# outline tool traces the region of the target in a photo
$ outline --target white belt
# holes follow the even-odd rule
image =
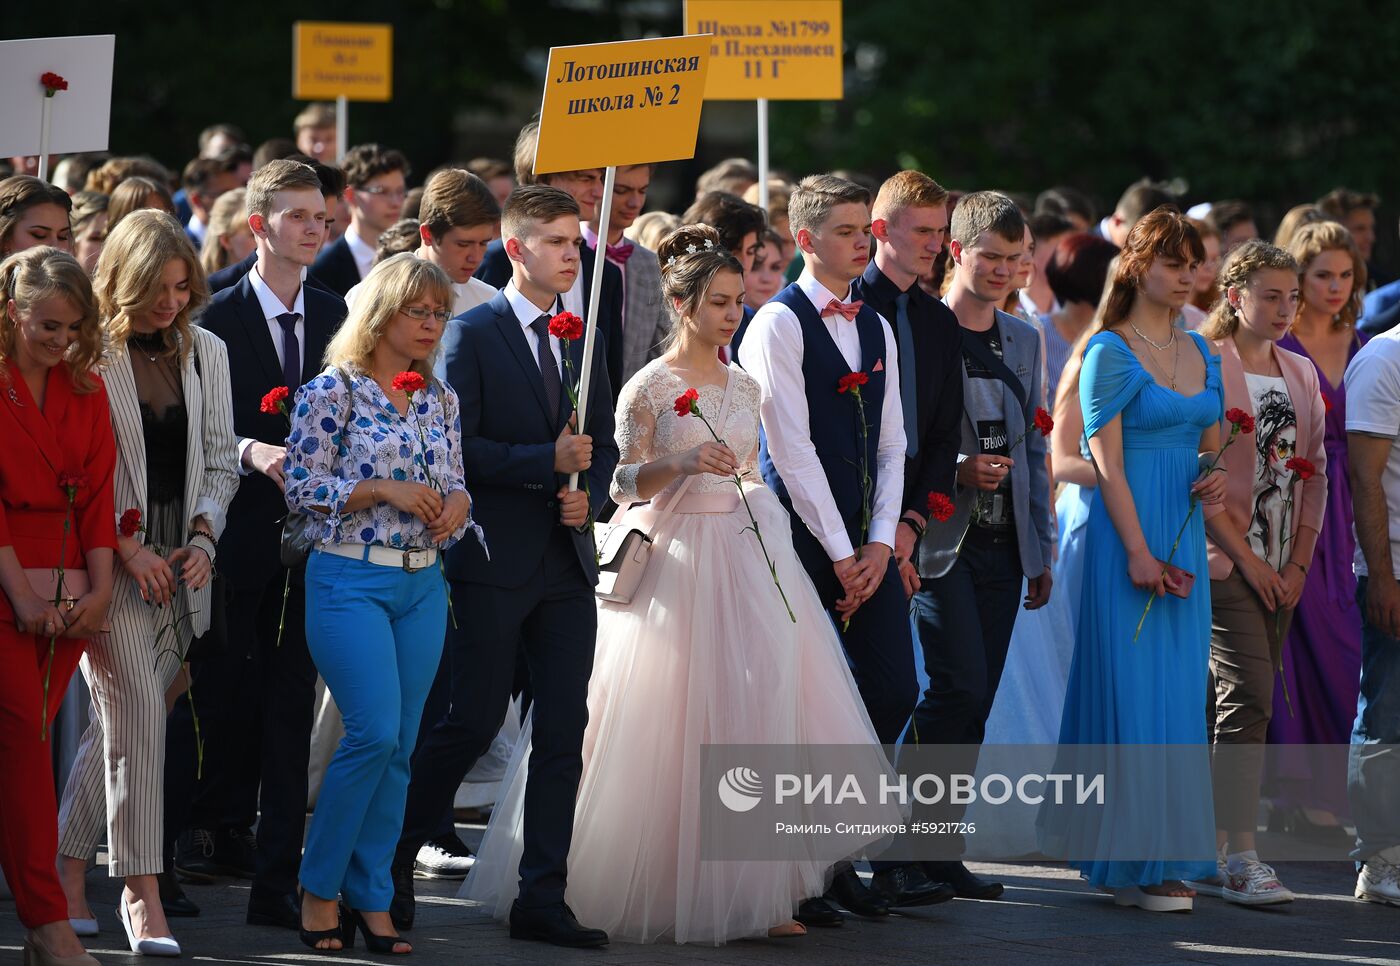
[[[348,543],[343,544],[337,543],[318,547],[319,551],[358,560],[363,560],[376,565],[399,568],[411,573],[436,565],[439,551],[435,548],[414,548],[402,550],[381,545],[371,545]]]

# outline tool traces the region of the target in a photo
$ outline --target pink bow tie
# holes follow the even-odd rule
[[[847,303],[832,298],[820,314],[823,319],[837,313],[848,321],[853,321],[863,306],[863,302],[858,300]]]
[[[634,249],[634,243],[630,241],[623,241],[618,244],[606,246],[606,257],[612,261],[625,264],[628,259],[632,256]]]

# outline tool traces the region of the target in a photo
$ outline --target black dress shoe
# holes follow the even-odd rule
[[[416,915],[416,904],[414,890],[414,870],[412,865],[406,866],[395,866],[391,868],[391,875],[394,891],[389,910],[391,921],[397,930],[406,931],[412,929]]]
[[[300,930],[301,926],[300,908],[296,895],[292,893],[285,893],[254,887],[250,892],[246,920],[249,925],[277,927]]]
[[[196,917],[200,915],[200,908],[185,895],[172,869],[158,874],[159,897],[165,914],[168,918],[185,917]]]
[[[220,836],[216,842],[216,858],[228,873],[236,877],[250,880],[254,878],[256,873],[256,837],[250,829],[230,826],[221,830]]]
[[[522,907],[518,900],[512,906],[509,917],[510,935],[512,939],[534,940],[559,946],[581,948],[601,947],[609,944],[609,937],[605,931],[581,926],[568,906],[562,902],[555,905],[537,908]]]
[[[889,903],[869,890],[848,863],[838,868],[825,895],[827,900],[836,904],[859,916],[873,918],[888,916],[890,911]]]
[[[893,908],[927,906],[950,900],[956,896],[955,888],[945,883],[931,881],[918,864],[908,864],[874,873],[871,888],[875,895],[884,900]]]
[[[925,862],[922,869],[930,880],[944,882],[953,888],[957,897],[970,899],[993,900],[1001,896],[1005,887],[1000,883],[982,879],[974,874],[961,862]]]
[[[215,832],[207,829],[192,828],[184,831],[177,840],[174,864],[175,871],[188,881],[213,882],[218,878],[229,874],[218,860],[216,844],[217,836]]]
[[[844,916],[823,897],[814,897],[803,900],[799,905],[797,913],[794,917],[796,921],[807,927],[838,927],[844,925]]]

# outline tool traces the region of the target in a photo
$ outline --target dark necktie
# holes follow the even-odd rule
[[[561,395],[561,383],[558,366],[551,347],[549,328],[550,316],[542,315],[532,323],[531,327],[537,336],[537,359],[544,386],[547,405],[552,417],[558,414]]]
[[[295,329],[296,324],[300,317],[298,313],[286,313],[276,316],[283,332],[283,343],[282,364],[284,383],[293,394],[302,383],[301,374],[301,355]]]
[[[912,328],[908,315],[909,293],[904,291],[896,299],[896,329],[900,358],[904,363],[900,368],[900,388],[906,438],[906,455],[911,459],[918,453],[919,439],[917,416],[917,388],[915,355]]]

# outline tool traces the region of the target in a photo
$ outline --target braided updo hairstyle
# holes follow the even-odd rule
[[[701,223],[680,226],[663,238],[658,247],[657,252],[661,267],[663,296],[674,321],[668,341],[667,349],[676,346],[681,333],[681,321],[684,316],[693,315],[718,272],[727,270],[743,275],[742,266],[732,253],[722,245],[719,233],[712,227]]]

